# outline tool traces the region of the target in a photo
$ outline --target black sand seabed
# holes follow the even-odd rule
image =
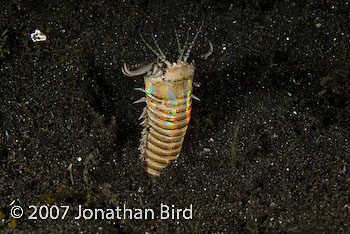
[[[1,2],[0,31],[0,104],[0,233],[267,233],[350,233],[350,80],[350,30],[349,3],[343,1],[242,1],[232,4],[221,1],[177,1],[176,5],[163,1],[87,1],[83,3],[54,1],[18,1]],[[141,130],[138,119],[143,104],[132,105],[143,94],[132,89],[143,86],[143,77],[129,78],[120,73],[123,63],[134,65],[153,59],[154,55],[146,48],[139,35],[139,30],[150,43],[154,34],[167,55],[176,55],[175,26],[183,43],[188,30],[191,38],[204,17],[205,25],[190,56],[196,67],[194,94],[200,98],[200,102],[194,101],[191,121],[179,160],[168,167],[154,184],[143,172],[138,149]],[[178,209],[192,208],[192,219],[160,219],[161,204]],[[106,216],[76,219],[80,205],[86,209],[102,209]],[[111,209],[120,208],[123,216],[124,206],[134,211],[132,219],[111,219]],[[46,41],[33,42],[29,36],[37,28],[47,36]],[[214,45],[214,53],[206,60],[198,58],[208,50],[208,40]],[[10,216],[11,210],[18,214],[17,206],[22,206],[24,213],[18,220]],[[144,209],[153,210],[155,218],[145,219]],[[70,206],[64,217],[65,206]]]

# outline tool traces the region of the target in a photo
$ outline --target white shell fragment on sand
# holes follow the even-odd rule
[[[33,32],[35,33],[30,34],[31,38],[33,41],[34,42],[42,41],[46,41],[47,38],[45,34],[44,34],[39,30],[37,29]]]

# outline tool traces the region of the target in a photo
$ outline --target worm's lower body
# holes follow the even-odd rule
[[[145,160],[145,169],[146,173],[152,176],[158,177],[163,169],[172,161],[177,159],[180,153],[190,118],[191,108],[191,98],[189,97],[182,98],[175,101],[171,100],[162,100],[147,95],[146,99],[147,107],[145,107],[145,119],[143,124],[145,128],[142,133],[142,137],[140,146],[141,154]]]

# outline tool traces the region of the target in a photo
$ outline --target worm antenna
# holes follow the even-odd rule
[[[175,25],[173,25],[174,29],[177,42],[178,49],[177,47],[178,51],[179,55],[181,51],[181,45],[179,40],[179,36],[175,27]]]
[[[184,56],[184,61],[186,62],[188,58],[192,48],[196,39],[201,31],[204,24],[204,19],[203,19],[200,27],[197,31],[197,32],[194,38],[191,43],[190,43],[188,48]]]
[[[213,46],[211,42],[209,40],[209,51],[206,53],[200,56],[201,58],[206,59],[213,53]]]
[[[166,63],[168,66],[172,64],[166,59],[166,57],[161,49],[158,44],[154,36],[152,37],[155,44],[161,56],[160,58],[162,62]]]
[[[171,64],[166,58],[166,57],[158,45],[154,37],[153,38],[155,44],[159,52],[158,52],[149,45],[145,40],[142,35],[140,31],[139,32],[140,36],[143,41],[148,48],[163,62],[168,66],[171,66]]]
[[[190,27],[187,32],[186,40],[183,47],[179,52],[179,56],[177,60],[177,63],[180,63],[183,57],[184,53],[184,52],[187,48],[188,44],[189,32],[191,29],[191,27]]]

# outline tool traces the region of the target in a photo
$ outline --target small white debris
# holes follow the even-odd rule
[[[45,41],[46,41],[47,38],[46,35],[43,34],[40,30],[36,29],[35,32],[30,35],[32,40],[34,41],[32,42]]]
[[[203,148],[203,151],[206,153],[210,152],[210,149],[208,148]]]
[[[201,85],[201,83],[200,82],[193,82],[193,86],[197,87],[198,89]]]
[[[347,164],[346,161],[342,167],[342,173],[346,174],[347,170]]]

